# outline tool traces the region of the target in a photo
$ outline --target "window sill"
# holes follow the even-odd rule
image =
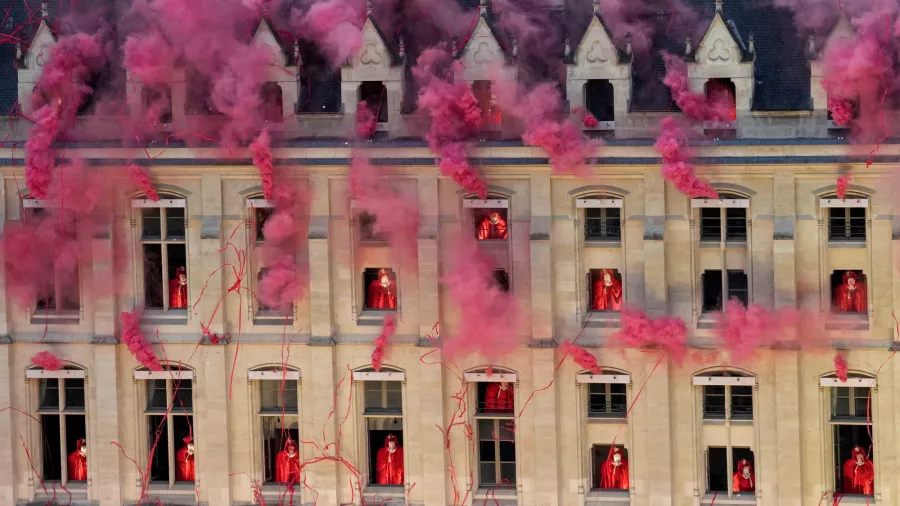
[[[44,498],[64,495],[66,490],[74,495],[83,495],[87,494],[88,488],[86,481],[76,481],[68,480],[65,486],[65,490],[63,490],[62,482],[57,480],[58,481],[44,481],[43,483],[47,490],[45,494],[43,487],[39,487],[36,491],[35,496]]]
[[[831,312],[828,316],[826,323],[826,330],[869,330],[869,321],[867,313],[837,313]]]
[[[295,501],[299,503],[300,495],[300,489],[303,487],[301,483],[296,482],[291,484],[287,483],[266,483],[262,484],[260,490],[263,495],[269,497],[279,497],[283,494],[293,497]],[[289,492],[292,487],[293,492]]]
[[[80,321],[80,310],[69,310],[61,311],[37,309],[32,315],[30,321],[34,325],[77,325]]]
[[[359,242],[360,246],[365,247],[387,247],[390,245],[387,241],[380,239],[369,239],[363,240],[362,238]]]
[[[253,325],[260,326],[293,326],[293,315],[284,313],[279,314],[277,311],[260,311],[253,317]]]
[[[866,248],[866,239],[856,239],[854,240],[828,240],[828,248],[858,248],[862,249]]]
[[[162,325],[186,325],[188,322],[188,309],[174,309],[164,310],[154,309],[152,310],[145,310],[141,318],[141,324],[157,326]]]
[[[732,418],[727,421],[730,425],[745,426],[753,426],[753,419],[736,419]],[[726,421],[724,416],[720,418],[703,418],[703,425],[725,425]]]
[[[511,485],[500,485],[492,486],[482,485],[475,491],[474,496],[475,499],[484,500],[489,500],[494,498],[498,499],[513,500],[517,500],[517,490],[515,485],[509,484]]]
[[[729,497],[727,492],[722,492],[714,493],[708,492],[701,498],[701,506],[710,506],[715,500],[715,504],[728,505],[752,505],[757,503],[755,493],[738,493]]]
[[[596,239],[586,238],[584,242],[584,248],[622,248],[621,239]]]
[[[400,311],[396,309],[363,309],[357,318],[357,326],[382,326],[385,318],[390,314],[395,315],[399,320],[400,316]]]
[[[587,419],[588,423],[599,424],[614,424],[619,425],[626,421],[624,413],[620,414],[594,415],[588,415]]]
[[[176,482],[173,486],[166,482],[152,482],[147,486],[147,491],[154,494],[167,495],[174,495],[195,494],[196,486],[194,482]]]
[[[875,502],[873,495],[851,494],[843,495],[840,493],[835,493],[834,495],[836,499],[835,503],[839,502],[841,504],[852,504],[869,505],[874,506]]]
[[[592,328],[618,328],[621,324],[621,311],[600,311],[588,310],[585,314],[582,320],[584,324],[586,321],[586,326]]]
[[[700,249],[716,249],[720,248],[721,242],[719,239],[701,239],[699,245]],[[747,245],[746,240],[742,240],[726,239],[725,244],[725,249],[746,249]]]
[[[405,498],[405,487],[402,485],[388,485],[368,484],[363,491],[363,494],[366,495],[396,498]]]
[[[630,490],[614,490],[594,488],[588,492],[585,503],[608,506],[624,506],[630,504]]]

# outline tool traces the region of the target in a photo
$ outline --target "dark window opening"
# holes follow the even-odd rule
[[[753,420],[753,397],[752,393],[753,387],[740,385],[742,386],[730,386],[731,408],[731,419],[736,420]]]
[[[475,208],[473,211],[475,229],[475,233],[478,240],[506,240],[509,238],[508,217],[507,209],[503,208]]]
[[[45,415],[40,417],[43,449],[43,479],[55,481],[61,480],[62,474],[60,455],[61,442],[60,439],[61,432],[59,415]]]
[[[360,231],[360,241],[365,242],[384,242],[384,237],[378,232],[376,224],[377,220],[375,216],[369,213],[364,212],[360,212],[358,216]]]
[[[184,206],[171,208],[141,208],[141,235],[144,275],[144,306],[149,309],[186,309],[188,305],[188,290],[186,264],[186,218]],[[162,194],[161,198],[174,198]]]
[[[44,378],[39,381],[40,400],[39,403],[39,411],[49,410],[52,411],[57,411],[59,407],[59,380],[55,378]]]
[[[834,122],[837,127],[842,128],[847,127],[849,122],[859,118],[860,108],[858,99],[848,100],[844,100],[838,99],[834,100],[829,96],[827,100],[827,120]]]
[[[146,116],[155,123],[163,124],[167,124],[171,123],[173,119],[172,112],[172,95],[171,88],[166,85],[147,86],[145,85],[142,90],[142,100]]]
[[[867,311],[867,279],[861,270],[840,270],[832,272],[830,280],[832,299],[832,311],[839,313],[850,313],[865,314]]]
[[[625,384],[604,383],[589,383],[588,402],[588,416],[594,418],[623,418],[627,410],[627,397]]]
[[[731,491],[736,494],[753,494],[756,489],[756,468],[753,451],[749,448],[732,447],[732,472]]]
[[[154,415],[148,417],[148,443],[150,466],[150,482],[169,482],[169,464],[167,436],[168,432],[168,426],[166,417],[162,415]]]
[[[723,221],[724,219],[724,241],[747,241],[747,208],[729,208],[700,208],[700,240],[722,241]],[[721,199],[739,199],[743,198],[722,194]]]
[[[284,382],[275,380],[267,380],[261,382],[261,401],[260,406],[261,413],[268,414],[296,413],[298,409],[298,386],[297,381],[284,379]]]
[[[621,240],[621,208],[585,208],[585,241],[616,241]]]
[[[364,398],[365,414],[369,415],[374,414],[393,414],[398,415],[402,414],[402,382],[398,381],[366,381],[364,384]]]
[[[295,466],[293,470],[289,467],[278,472],[279,453],[285,451],[284,457],[291,458],[289,454],[289,439],[293,444],[293,452],[296,456],[300,452],[298,416],[262,416],[261,423],[264,471],[264,483],[287,483],[299,481],[299,456],[295,457]]]
[[[167,380],[161,379],[152,379],[147,381],[148,392],[147,399],[147,412],[166,412],[170,400],[166,388]]]
[[[492,126],[499,125],[502,121],[502,114],[496,102],[497,100],[492,87],[492,81],[472,81],[471,88],[481,110],[485,128],[490,130]]]
[[[494,283],[501,291],[506,292],[510,292],[510,282],[508,273],[503,269],[495,269],[493,272],[493,277]]]
[[[870,434],[871,426],[865,425],[851,425],[835,424],[833,428],[834,447],[835,489],[845,494],[862,495],[874,495],[874,449]],[[858,465],[858,454],[862,456],[862,465]]]
[[[590,80],[584,85],[585,103],[585,107],[590,114],[598,121],[614,121],[614,106],[615,102],[613,85],[607,80]]]
[[[213,103],[212,96],[212,83],[211,79],[194,70],[186,70],[186,90],[185,113],[192,115],[216,115],[221,114]]]
[[[359,88],[359,100],[366,103],[368,108],[376,118],[378,122],[383,123],[388,121],[388,113],[387,90],[383,83],[379,81],[367,81],[362,83]]]
[[[866,208],[861,208],[853,207],[851,208],[829,208],[829,241],[865,241],[866,237]]]
[[[506,415],[514,413],[515,394],[514,392],[515,388],[513,384],[508,382],[479,382],[477,385],[477,414],[497,414]]]
[[[591,485],[592,489],[616,490],[621,488],[610,488],[607,483],[602,483],[601,472],[603,464],[612,457],[612,445],[593,445],[591,448],[591,459],[592,463],[591,470]],[[621,460],[622,464],[625,468],[623,472],[627,477],[628,473],[627,465],[628,459],[628,450],[621,446],[617,446],[618,451],[621,455]]]
[[[623,303],[623,288],[622,277],[617,269],[591,269],[587,276],[587,287],[589,299],[589,307],[591,311],[620,311]]]
[[[364,301],[364,309],[396,310],[399,300],[395,274],[391,268],[368,268],[363,271]]]
[[[265,241],[265,225],[267,221],[273,213],[273,208],[256,207],[253,208],[254,218],[254,226],[255,242],[260,243]]]
[[[870,389],[866,387],[831,387],[831,421],[840,421],[866,422],[871,419],[871,406]]]
[[[405,458],[404,451],[404,436],[402,428],[402,418],[367,418],[368,427],[369,469],[369,485],[402,486],[405,482],[403,464]],[[388,453],[388,438],[394,440],[396,453],[402,455],[400,459],[391,458],[391,462],[387,463]],[[379,470],[379,452],[382,458],[385,468]]]
[[[480,486],[485,487],[510,487],[516,485],[516,444],[514,419],[480,419],[477,426],[478,432],[478,454]]]
[[[716,78],[710,79],[705,83],[705,93],[707,100],[711,105],[715,111],[721,111],[724,117],[710,118],[716,121],[720,121],[727,122],[736,120],[736,91],[734,83],[729,79]]]
[[[707,450],[707,492],[714,493],[726,493],[730,490],[729,483],[730,482],[727,471],[727,451],[725,447],[709,447]]]
[[[188,448],[188,444],[194,444],[183,441],[189,436],[193,438],[194,430],[193,420],[192,416],[171,416],[172,423],[174,430],[174,444],[176,460],[175,464],[176,468],[180,465],[177,461],[181,449]],[[192,459],[190,467],[194,468],[194,479],[180,480],[177,471],[175,474],[175,480],[192,482],[196,477],[196,469]],[[173,408],[173,414],[176,412]]]
[[[701,276],[701,280],[703,299],[703,311],[721,311],[723,308],[723,283],[721,270],[706,270]],[[735,270],[727,270],[728,294],[728,300],[735,299],[746,307],[749,302],[749,294],[748,277],[743,271]]]
[[[99,113],[98,106],[102,103],[106,90],[114,85],[111,81],[113,75],[111,67],[108,62],[104,68],[97,72],[90,75],[90,77],[84,81],[84,86],[90,90],[86,94],[82,95],[79,107],[78,106],[77,116],[84,116],[95,115]]]
[[[267,82],[260,87],[261,111],[262,120],[266,123],[279,123],[283,122],[284,115],[283,110],[283,97],[282,88],[275,82]]]
[[[703,401],[704,419],[725,419],[726,411],[726,386],[720,385],[709,385],[703,387]]]
[[[332,69],[328,61],[315,46],[301,39],[300,44],[300,51],[302,62],[298,78],[300,89],[297,108],[299,113],[311,114],[320,113],[342,113],[341,88],[341,76],[340,69]]]

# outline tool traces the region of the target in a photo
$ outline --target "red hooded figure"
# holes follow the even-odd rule
[[[619,311],[621,308],[622,294],[622,282],[616,277],[611,269],[602,269],[599,278],[594,282],[593,291],[593,309],[599,311]]]
[[[480,223],[477,236],[479,240],[496,239],[504,240],[508,239],[508,233],[507,222],[501,216],[499,212],[495,211],[491,211]]]
[[[391,275],[391,272],[387,269],[381,269],[378,273],[378,278],[371,282],[367,290],[367,303],[366,307],[370,309],[396,309],[397,303],[396,284]]]
[[[86,439],[82,438],[77,441],[77,449],[69,454],[67,461],[68,480],[73,481],[87,481],[87,452]]]
[[[874,487],[874,467],[872,462],[866,456],[866,452],[858,446],[853,449],[851,457],[844,462],[843,471],[843,493],[848,494],[857,494],[872,495]]]
[[[736,471],[733,475],[733,492],[737,493],[742,492],[755,492],[755,475],[751,463],[745,459],[738,460]]]
[[[175,464],[176,470],[176,481],[195,481],[195,460],[194,456],[195,448],[190,435],[183,439],[185,446],[177,451]]]
[[[275,479],[276,483],[296,483],[300,481],[300,462],[296,444],[292,439],[288,438],[283,449],[276,454],[275,473]]]
[[[376,483],[384,485],[404,485],[404,462],[403,449],[399,445],[395,435],[389,434],[385,439],[385,446],[378,450],[376,458]]]
[[[514,386],[506,382],[492,382],[486,386],[484,413],[513,413],[514,409]]]
[[[176,277],[169,281],[169,286],[170,308],[187,308],[188,304],[187,279],[184,265],[176,270]]]
[[[864,313],[867,309],[867,303],[866,284],[856,274],[851,271],[846,271],[843,276],[843,282],[835,289],[834,296],[834,304],[838,312],[851,312]]]
[[[614,446],[608,457],[601,466],[600,471],[600,489],[620,489],[624,490],[629,488],[629,478],[628,461],[622,454],[619,448]]]

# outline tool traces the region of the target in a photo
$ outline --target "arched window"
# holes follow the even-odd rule
[[[145,113],[150,120],[156,123],[163,124],[170,124],[172,121],[172,94],[170,86],[163,84],[159,84],[153,86],[145,85],[142,90],[142,100]]]
[[[368,470],[367,477],[369,485],[403,486],[407,481],[404,464],[407,457],[404,453],[405,442],[403,398],[403,385],[406,375],[398,369],[386,366],[382,366],[379,372],[369,366],[353,372],[353,380],[362,384],[363,407],[362,420],[366,432],[364,454],[368,455]]]
[[[42,480],[46,481],[59,482],[63,485],[75,488],[86,487],[87,473],[87,443],[85,370],[75,366],[68,365],[59,370],[52,371],[34,367],[26,370],[26,377],[33,385],[37,392],[37,401],[35,417],[40,421],[38,447],[33,453],[33,464],[38,468]]]
[[[493,367],[464,373],[466,382],[476,382],[476,436],[478,440],[478,482],[481,487],[511,486],[517,483],[516,463],[515,410],[515,384],[518,376],[510,370]]]
[[[300,463],[299,424],[299,393],[300,371],[295,368],[279,365],[257,367],[247,372],[252,385],[252,404],[258,413],[258,423],[256,427],[259,452],[254,464],[260,471],[256,473],[262,483],[296,483],[300,481],[299,468]]]
[[[279,123],[283,122],[284,113],[283,112],[283,94],[281,86],[274,82],[267,82],[260,88],[261,106],[262,110],[261,115],[265,123]]]
[[[820,206],[826,210],[828,221],[828,242],[844,243],[849,242],[866,242],[866,229],[867,211],[869,200],[865,195],[857,193],[848,193],[844,199],[840,199],[834,194],[820,198]]]
[[[871,375],[859,372],[851,371],[844,380],[833,373],[820,378],[820,386],[827,390],[826,397],[829,408],[828,427],[831,439],[831,450],[827,454],[834,470],[834,490],[850,495],[874,496],[874,469],[875,449],[872,436],[876,429],[875,421],[872,415],[875,398],[876,378]]]
[[[193,482],[196,478],[196,471],[198,460],[196,449],[198,438],[193,416],[193,384],[194,372],[186,367],[173,364],[164,364],[162,371],[153,371],[143,368],[134,371],[134,378],[139,386],[137,394],[145,399],[143,425],[147,443],[145,456],[149,461],[149,478],[152,483],[166,483],[173,487],[176,482]]]
[[[162,193],[158,202],[147,199],[134,199],[131,204],[139,214],[139,253],[142,264],[142,293],[144,308],[185,315],[189,304],[188,277],[186,250],[186,200],[178,195]]]
[[[77,323],[80,319],[81,300],[80,295],[80,268],[78,263],[54,262],[51,269],[47,269],[46,274],[31,281],[36,289],[36,298],[33,305],[32,323]],[[70,210],[62,209],[58,200],[34,199],[29,195],[22,198],[22,219],[30,228],[37,229],[45,221],[58,235],[58,241],[75,243],[78,238],[78,214]]]

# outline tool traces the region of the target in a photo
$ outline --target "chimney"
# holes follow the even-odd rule
[[[817,56],[817,52],[815,38],[815,31],[812,31],[808,38],[808,49],[809,57],[815,59]]]
[[[565,38],[564,47],[564,57],[567,58],[571,55],[571,46],[570,41],[568,37]]]
[[[517,59],[518,55],[518,51],[517,38],[513,35],[512,42],[512,48],[511,53],[513,60]]]
[[[400,35],[398,41],[398,54],[401,64],[406,64],[406,56],[404,39],[402,35]]]
[[[458,56],[458,39],[456,35],[454,35],[451,40],[451,53],[454,58]]]
[[[299,45],[299,38],[294,40],[293,49],[293,53],[295,64],[298,68],[303,66],[302,56],[301,55]]]
[[[748,42],[748,47],[747,49],[749,53],[754,54],[755,52],[755,43],[753,31],[749,33]]]

